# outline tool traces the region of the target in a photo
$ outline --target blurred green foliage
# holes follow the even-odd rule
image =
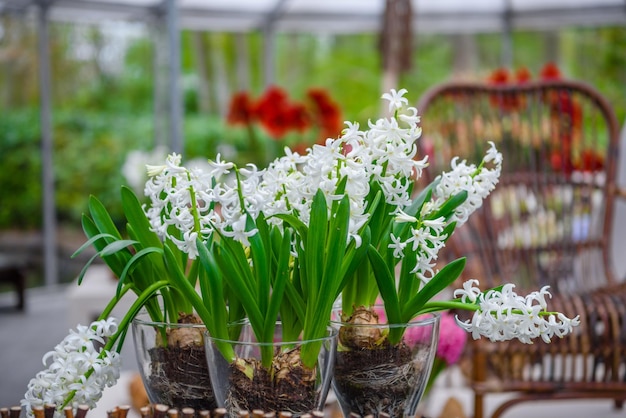
[[[29,228],[39,224],[41,216],[41,191],[39,174],[41,170],[41,160],[38,148],[39,140],[39,126],[36,111],[23,111],[5,112],[0,113],[0,130],[1,134],[0,147],[0,183],[2,187],[0,195],[0,228]]]
[[[110,210],[117,220],[121,219],[119,189],[126,182],[120,171],[128,152],[136,149],[149,150],[155,145],[155,129],[162,129],[163,124],[155,124],[154,107],[154,46],[149,33],[130,39],[118,68],[109,69],[104,60],[110,40],[100,27],[53,23],[51,32],[54,162],[57,213],[60,221],[77,226],[90,194],[96,195]],[[0,230],[14,228],[30,229],[41,227],[41,165],[37,83],[36,28],[25,20],[2,17],[2,24],[10,35],[0,39],[0,116]],[[185,114],[184,126],[185,158],[213,158],[219,151],[226,158],[245,160],[247,137],[244,129],[226,126],[223,119],[229,95],[246,87],[255,97],[264,90],[261,54],[263,43],[259,32],[244,35],[184,32],[182,38],[182,61]],[[364,123],[380,113],[381,72],[376,34],[324,36],[305,34],[278,34],[276,40],[275,83],[284,88],[294,100],[300,100],[311,87],[326,88],[342,109],[344,119]],[[546,62],[555,60],[565,77],[583,80],[597,87],[612,104],[621,124],[626,116],[626,27],[574,28],[552,34],[533,32],[515,32],[513,38],[512,70],[525,66],[535,75]],[[412,69],[401,77],[400,86],[409,89],[409,99],[414,102],[429,88],[452,77],[459,50],[452,36],[418,34],[415,39]],[[471,73],[463,73],[464,78],[483,79],[500,64],[502,37],[498,34],[478,34],[473,39],[475,49]],[[204,65],[211,109],[202,109],[201,102],[202,78],[199,70]],[[246,84],[242,85],[238,65],[242,58],[241,41],[245,42]],[[546,40],[548,35],[555,41],[557,57]],[[268,142],[264,142],[278,149],[281,145]],[[79,55],[77,49],[92,53]]]
[[[94,194],[112,203],[113,214],[120,216],[119,187],[124,181],[120,169],[124,159],[126,147],[146,147],[151,134],[151,119],[146,117],[129,119],[115,118],[105,113],[60,111],[55,113],[53,138],[54,142],[53,162],[55,177],[55,198],[59,221],[79,224],[81,214],[85,211],[88,195]],[[42,220],[41,159],[40,146],[39,117],[37,109],[24,109],[8,113],[0,113],[0,130],[3,134],[0,143],[0,182],[3,186],[0,208],[0,229],[25,229],[40,228]]]
[[[59,221],[79,226],[81,214],[87,210],[87,197],[92,194],[106,202],[114,219],[120,223],[122,219],[120,192],[120,186],[127,183],[121,171],[127,152],[135,149],[150,150],[153,145],[153,115],[126,117],[116,114],[97,112],[70,112],[65,110],[55,113],[53,138],[54,144],[53,162],[55,175],[55,201]],[[23,109],[18,111],[0,113],[0,171],[0,182],[2,186],[0,197],[0,229],[29,229],[41,227],[42,217],[41,213],[42,205],[39,117],[38,109]],[[215,116],[192,115],[185,118],[186,158],[214,158],[224,137],[229,137],[234,152],[245,150],[247,138],[243,130],[227,127]]]

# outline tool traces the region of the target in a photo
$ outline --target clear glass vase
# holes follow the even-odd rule
[[[333,376],[333,388],[345,418],[354,414],[361,416],[371,415],[377,417],[383,412],[392,417],[414,417],[417,413],[417,407],[427,384],[435,356],[439,330],[440,314],[428,314],[420,316],[408,323],[400,324],[388,324],[384,319],[384,311],[382,307],[376,307],[372,310],[381,314],[379,323],[353,323],[342,318],[340,309],[334,310],[330,324],[339,331],[338,345]]]
[[[239,417],[239,411],[263,410],[267,413],[289,412],[295,416],[323,409],[331,383],[334,357],[337,341],[337,330],[329,327],[322,338],[309,340],[282,341],[282,323],[277,323],[273,342],[258,342],[248,322],[229,325],[240,328],[238,340],[217,339],[205,334],[207,360],[214,392],[219,407],[225,407],[231,417]],[[313,356],[319,351],[315,364],[311,366],[303,364],[301,354],[312,349]],[[227,360],[220,349],[222,344],[227,344],[234,349],[235,358]]]
[[[204,339],[204,333],[206,329],[203,325],[156,322],[152,321],[146,313],[141,313],[132,321],[132,328],[137,360],[144,385],[151,403],[167,405],[180,410],[186,406],[198,410],[214,410],[217,406],[210,381],[206,358]]]

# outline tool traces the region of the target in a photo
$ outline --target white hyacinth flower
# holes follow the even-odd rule
[[[117,321],[113,318],[93,322],[89,327],[79,325],[76,330],[71,330],[68,336],[56,346],[54,350],[45,354],[43,358],[44,364],[48,368],[38,373],[30,382],[21,404],[26,407],[27,413],[32,416],[32,407],[54,404],[60,409],[73,391],[74,393],[69,405],[75,408],[79,405],[84,404],[92,408],[96,407],[96,402],[101,398],[103,389],[115,385],[120,376],[121,360],[119,353],[99,348],[105,338],[113,336],[117,331]],[[55,417],[61,417],[63,412],[59,409],[55,413]]]
[[[543,287],[540,291],[533,292],[526,296],[517,295],[514,289],[515,285],[509,283],[504,285],[501,290],[490,290],[485,293],[478,293],[474,285],[478,281],[472,280],[464,284],[464,290],[458,289],[453,293],[455,297],[460,295],[462,302],[472,301],[478,305],[478,309],[474,313],[471,319],[462,322],[457,316],[457,324],[471,334],[474,339],[485,337],[495,342],[516,339],[524,343],[532,343],[534,339],[541,337],[545,342],[550,342],[553,336],[561,337],[572,332],[574,327],[580,325],[579,316],[571,319],[560,313],[546,312],[546,298],[549,297],[548,286]]]
[[[407,90],[403,88],[398,91],[391,89],[389,93],[382,94],[382,99],[389,100],[389,112],[392,113],[399,109],[401,109],[404,105],[408,104],[408,99],[402,96],[407,93]]]

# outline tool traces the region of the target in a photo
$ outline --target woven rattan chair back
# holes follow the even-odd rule
[[[622,320],[626,298],[613,271],[610,246],[615,196],[620,195],[615,183],[619,133],[614,113],[604,98],[592,88],[579,82],[559,80],[510,86],[456,83],[443,84],[427,92],[418,105],[422,120],[421,152],[430,155],[430,166],[425,174],[427,180],[448,167],[453,156],[479,163],[490,141],[494,142],[504,158],[500,183],[485,203],[450,240],[449,246],[455,255],[467,256],[468,264],[463,279],[478,278],[482,287],[493,287],[505,282],[514,282],[520,291],[535,290],[549,284],[553,295],[552,306],[568,314],[581,316],[582,326],[572,337],[546,344],[525,345],[518,343],[491,344],[481,341],[470,345],[473,369],[471,383],[476,395],[475,418],[483,416],[483,396],[489,392],[520,391],[521,395],[494,412],[496,417],[510,406],[525,400],[560,397],[609,397],[620,403],[626,398],[626,321]]]

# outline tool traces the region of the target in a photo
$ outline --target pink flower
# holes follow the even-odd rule
[[[459,359],[465,346],[467,339],[467,332],[458,326],[453,315],[448,312],[444,312],[441,316],[440,322],[439,339],[436,356],[442,359],[449,365],[456,363]]]
[[[453,314],[447,311],[441,313],[438,344],[437,349],[436,356],[444,361],[448,366],[458,362],[463,351],[467,340],[467,332],[457,325]],[[404,342],[412,347],[416,344],[430,339],[430,327],[415,326],[407,328],[404,337]],[[379,305],[374,307],[374,311],[379,315],[379,323],[383,324],[387,322],[385,312],[383,307]],[[417,320],[421,319],[418,316]]]

